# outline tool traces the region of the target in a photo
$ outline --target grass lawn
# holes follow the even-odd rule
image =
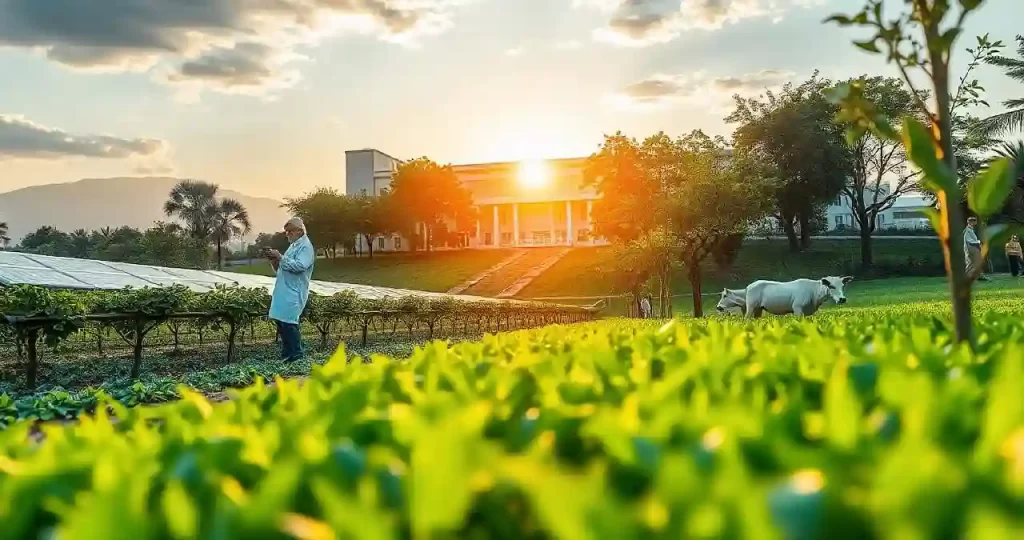
[[[919,309],[923,311],[941,311],[949,308],[949,294],[948,283],[945,277],[925,277],[923,278],[892,278],[863,281],[853,281],[845,289],[848,300],[846,305],[839,307],[829,300],[822,308],[820,312],[833,311],[854,311],[882,307],[902,307],[912,310]],[[991,282],[981,282],[974,284],[973,295],[978,313],[986,310],[994,303],[1005,304],[1006,300],[1020,299],[1024,305],[1024,280],[1020,284],[1008,275],[994,275]],[[675,312],[684,316],[692,313],[692,299],[688,297],[674,298],[673,305]],[[720,289],[705,291],[716,295],[704,297],[704,313],[714,313]]]
[[[375,255],[372,259],[364,257],[351,257],[334,260],[318,259],[315,266],[313,278],[319,280],[438,292],[444,292],[496,264],[511,254],[510,250],[464,250],[460,251],[445,251],[429,253]],[[256,264],[249,266],[242,266],[230,269],[237,272],[266,275],[274,275],[267,264]]]
[[[868,277],[860,274],[860,242],[850,240],[816,239],[809,250],[796,254],[789,253],[787,245],[784,241],[747,240],[741,248],[737,258],[729,269],[720,269],[708,260],[703,267],[705,290],[727,287],[737,288],[757,279],[787,280],[804,277],[822,277],[828,275],[854,275],[861,279]],[[576,248],[517,295],[524,298],[554,296],[600,296],[616,292],[622,280],[616,268],[615,248],[610,247]],[[926,276],[939,276],[944,274],[942,255],[937,241],[933,238],[907,239],[894,239],[881,237],[874,240],[875,276],[899,275]],[[676,269],[673,274],[673,293],[689,292],[690,288],[681,269]],[[994,260],[998,270],[1001,262],[996,256]]]

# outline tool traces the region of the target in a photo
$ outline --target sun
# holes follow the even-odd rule
[[[539,188],[548,185],[550,180],[550,172],[546,161],[542,160],[530,160],[519,163],[518,181],[521,186],[528,188]]]

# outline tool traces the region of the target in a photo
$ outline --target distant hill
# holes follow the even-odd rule
[[[9,235],[15,243],[26,234],[48,224],[64,231],[70,231],[80,228],[88,230],[125,225],[145,229],[158,220],[171,221],[163,213],[162,208],[171,189],[181,179],[165,177],[120,177],[87,179],[69,183],[34,186],[0,194],[0,221],[6,221],[11,229]],[[282,202],[268,198],[250,197],[232,190],[221,189],[218,196],[238,199],[248,211],[253,227],[252,237],[261,232],[277,232],[288,217],[287,211],[279,206]]]

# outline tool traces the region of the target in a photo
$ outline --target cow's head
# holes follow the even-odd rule
[[[723,289],[721,296],[716,308],[719,313],[725,313],[737,309],[741,312],[745,311],[746,304],[745,297],[745,289],[733,290]]]
[[[830,296],[837,305],[846,304],[847,300],[844,290],[845,285],[852,281],[854,277],[848,276],[840,277],[830,276],[821,279],[822,285],[826,287],[828,296]]]

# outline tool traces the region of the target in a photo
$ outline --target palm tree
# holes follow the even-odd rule
[[[1018,141],[1014,143],[1004,142],[993,151],[1000,157],[1012,159],[1014,166],[1015,176],[1018,186],[1024,189],[1024,141]]]
[[[1006,100],[1002,104],[1010,110],[987,118],[983,122],[984,129],[990,133],[1004,133],[1018,131],[1024,131],[1024,98]],[[1011,58],[998,55],[988,59],[987,63],[1003,68],[1007,76],[1019,82],[1024,84],[1024,36],[1018,35],[1016,39],[1018,43],[1017,53],[1021,58]]]
[[[9,244],[11,239],[8,235],[9,227],[7,222],[0,221],[0,249],[6,250]]]
[[[247,211],[241,203],[234,199],[222,199],[216,203],[211,222],[212,235],[217,247],[218,270],[222,268],[223,263],[222,246],[234,237],[246,235],[251,231],[251,223]]]
[[[164,211],[167,216],[176,216],[183,222],[190,236],[197,239],[209,241],[213,233],[213,222],[217,209],[218,202],[216,197],[219,187],[214,184],[191,180],[184,180],[175,185],[164,205]]]

